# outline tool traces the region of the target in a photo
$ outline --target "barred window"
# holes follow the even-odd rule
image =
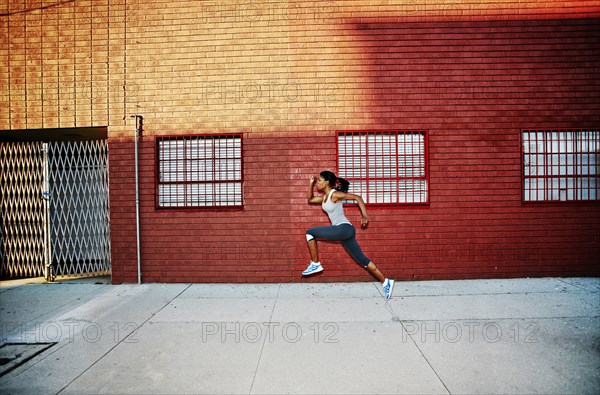
[[[600,150],[600,130],[594,130],[566,129],[564,130],[522,130],[523,168],[523,201],[528,202],[573,201],[592,201],[599,200]]]
[[[208,208],[239,207],[243,206],[242,183],[242,135],[213,135],[165,137],[157,137],[157,183],[156,204],[158,208]]]
[[[347,179],[350,183],[350,193],[361,195],[366,204],[429,204],[428,189],[427,131],[339,131],[338,136],[338,168],[339,176]]]

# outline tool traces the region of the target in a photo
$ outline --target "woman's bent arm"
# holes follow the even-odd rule
[[[316,181],[316,180],[315,176],[311,177],[308,191],[307,195],[307,199],[308,203],[322,203],[324,197],[320,196],[316,197],[314,195],[314,185]]]
[[[367,212],[366,206],[361,196],[348,193],[340,192],[338,191],[333,194],[334,203],[341,200],[351,200],[356,201],[359,207],[362,217],[361,224],[365,226],[368,224],[369,218]]]

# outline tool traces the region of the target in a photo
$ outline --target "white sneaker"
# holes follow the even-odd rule
[[[387,285],[384,285],[383,288],[385,295],[386,300],[389,300],[392,294],[394,285],[394,280],[387,279]]]
[[[323,271],[323,268],[321,264],[319,263],[315,263],[311,262],[306,270],[301,273],[303,274],[301,275],[306,276],[318,273]]]

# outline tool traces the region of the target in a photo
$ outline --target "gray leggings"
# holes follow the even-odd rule
[[[335,226],[325,226],[308,229],[306,233],[316,238],[334,241],[341,241],[346,250],[357,263],[365,267],[370,263],[370,259],[365,256],[355,238],[355,229],[353,225],[349,224],[342,224]]]

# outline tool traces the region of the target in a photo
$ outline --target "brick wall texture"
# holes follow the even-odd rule
[[[32,0],[0,3],[0,130],[108,126],[113,282],[137,282],[133,135],[135,124],[132,114],[144,116],[144,128],[140,143],[140,199],[143,282],[224,282],[369,281],[373,279],[335,243],[320,243],[324,274],[303,281],[299,275],[309,261],[304,234],[307,227],[329,224],[320,207],[305,203],[309,177],[324,169],[336,170],[336,130],[428,130],[429,136],[430,205],[424,206],[370,208],[371,225],[367,230],[357,229],[357,238],[366,253],[387,276],[402,280],[421,279],[490,278],[529,276],[600,275],[600,207],[599,203],[525,204],[521,198],[522,173],[520,131],[529,128],[600,128],[600,6],[597,1],[513,0],[483,1],[320,1],[78,0],[74,1]],[[243,133],[244,210],[168,211],[155,209],[156,136],[205,134]],[[346,207],[347,216],[356,224],[360,223],[358,209]]]

